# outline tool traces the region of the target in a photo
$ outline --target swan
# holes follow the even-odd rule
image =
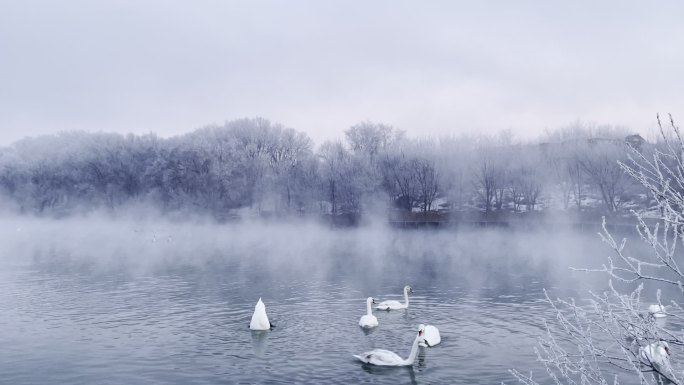
[[[656,318],[660,318],[668,316],[667,315],[666,311],[666,307],[661,304],[651,304],[648,308],[648,310],[649,314]]]
[[[416,357],[419,343],[423,342],[422,330],[419,329],[416,337],[414,341],[408,359],[403,359],[395,353],[384,349],[375,349],[371,351],[363,353],[359,355],[354,355],[354,357],[364,363],[381,366],[407,366],[412,365]]]
[[[270,330],[273,326],[270,322],[267,316],[265,306],[260,297],[255,307],[255,310],[252,316],[251,321],[249,327],[252,330]]]
[[[366,303],[367,301],[367,314],[362,316],[359,321],[359,326],[366,328],[372,328],[378,326],[378,321],[376,317],[372,314],[372,310],[371,305],[375,303],[375,301],[372,297],[368,297]]]
[[[403,305],[401,302],[394,300],[390,300],[381,302],[375,309],[382,310],[391,310],[404,309],[408,308],[409,304],[409,294],[412,293],[412,288],[408,285],[404,287],[404,294],[405,302]]]
[[[439,331],[435,326],[431,325],[425,325],[421,324],[419,327],[420,331],[422,329],[424,341],[420,343],[420,346],[425,347],[433,347],[441,342],[441,337]]]
[[[650,366],[661,375],[668,376],[672,370],[670,363],[670,354],[669,345],[664,341],[659,341],[650,344],[639,349],[639,356],[642,363]]]

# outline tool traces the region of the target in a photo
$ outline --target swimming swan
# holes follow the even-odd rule
[[[408,308],[409,304],[409,294],[412,293],[412,288],[408,285],[404,287],[404,294],[405,302],[403,305],[401,302],[394,300],[390,300],[381,302],[375,309],[382,310],[391,310],[404,309]]]
[[[435,326],[430,325],[426,325],[420,324],[419,329],[423,331],[423,335],[424,341],[420,343],[420,347],[433,347],[441,342],[441,337],[439,331]]]
[[[270,330],[273,326],[270,322],[267,316],[265,306],[260,297],[254,311],[249,327],[252,330]]]
[[[639,349],[639,356],[642,363],[650,366],[660,374],[664,376],[668,376],[671,374],[672,368],[670,364],[670,354],[669,345],[664,341],[659,341],[650,344]]]
[[[666,306],[664,306],[660,304],[651,304],[648,308],[648,310],[649,314],[656,318],[660,318],[668,316],[667,315],[666,310]]]
[[[375,301],[372,297],[368,297],[366,303],[367,301],[367,314],[362,316],[359,321],[359,326],[366,328],[372,328],[378,326],[378,321],[376,317],[372,314],[372,310],[371,305],[375,303]]]
[[[405,360],[395,353],[384,349],[377,349],[354,356],[362,362],[374,365],[383,366],[405,366],[412,365],[416,357],[418,349],[418,344],[423,341],[422,330],[419,330],[417,335],[413,343],[409,357]]]

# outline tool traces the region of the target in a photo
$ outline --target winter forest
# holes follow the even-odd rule
[[[141,203],[155,207],[162,212],[190,212],[207,214],[219,219],[243,217],[302,216],[344,218],[351,224],[367,213],[385,215],[394,220],[453,220],[471,215],[489,217],[535,212],[562,211],[597,218],[601,215],[627,213],[632,209],[647,209],[654,204],[646,191],[624,172],[619,163],[627,160],[632,151],[648,152],[659,146],[624,128],[577,123],[545,133],[538,141],[520,141],[510,129],[491,136],[473,135],[432,138],[408,138],[403,131],[381,123],[363,122],[348,128],[339,139],[317,145],[303,132],[260,118],[232,121],[199,129],[185,135],[163,138],[154,135],[72,132],[23,139],[0,150],[0,190],[12,209],[23,213],[60,216],[100,209],[114,210]]]

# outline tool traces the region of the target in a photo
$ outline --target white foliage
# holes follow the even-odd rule
[[[605,273],[609,278],[609,289],[602,293],[590,293],[587,299],[580,301],[573,299],[553,299],[546,293],[546,298],[556,312],[556,321],[546,323],[547,334],[539,339],[536,351],[538,359],[553,382],[557,384],[618,384],[620,378],[633,377],[641,384],[681,384],[684,377],[682,354],[684,339],[682,332],[668,329],[649,312],[649,306],[642,298],[645,282],[657,287],[657,308],[665,306],[661,301],[661,288],[674,287],[679,295],[675,298],[668,298],[667,317],[682,321],[683,314],[680,295],[684,295],[683,279],[684,273],[680,267],[682,255],[676,248],[683,241],[684,175],[684,144],[679,129],[670,118],[671,136],[666,132],[658,118],[663,143],[650,155],[634,150],[628,163],[620,162],[621,168],[647,189],[654,197],[661,215],[658,224],[649,225],[640,213],[634,212],[638,222],[637,228],[640,239],[650,247],[650,254],[634,256],[628,253],[627,239],[616,240],[607,229],[605,218],[600,236],[614,252],[600,269],[582,269],[583,271]],[[521,384],[539,384],[532,376],[513,369],[511,372]],[[667,356],[654,354],[656,347],[668,346]]]

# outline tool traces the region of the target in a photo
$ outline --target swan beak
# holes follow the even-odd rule
[[[431,347],[431,346],[428,341],[424,339],[423,341],[427,347]]]
[[[665,347],[665,350],[668,356],[671,356],[671,353],[668,347]]]
[[[376,304],[377,303],[375,299],[373,298],[371,302],[372,304]]]

